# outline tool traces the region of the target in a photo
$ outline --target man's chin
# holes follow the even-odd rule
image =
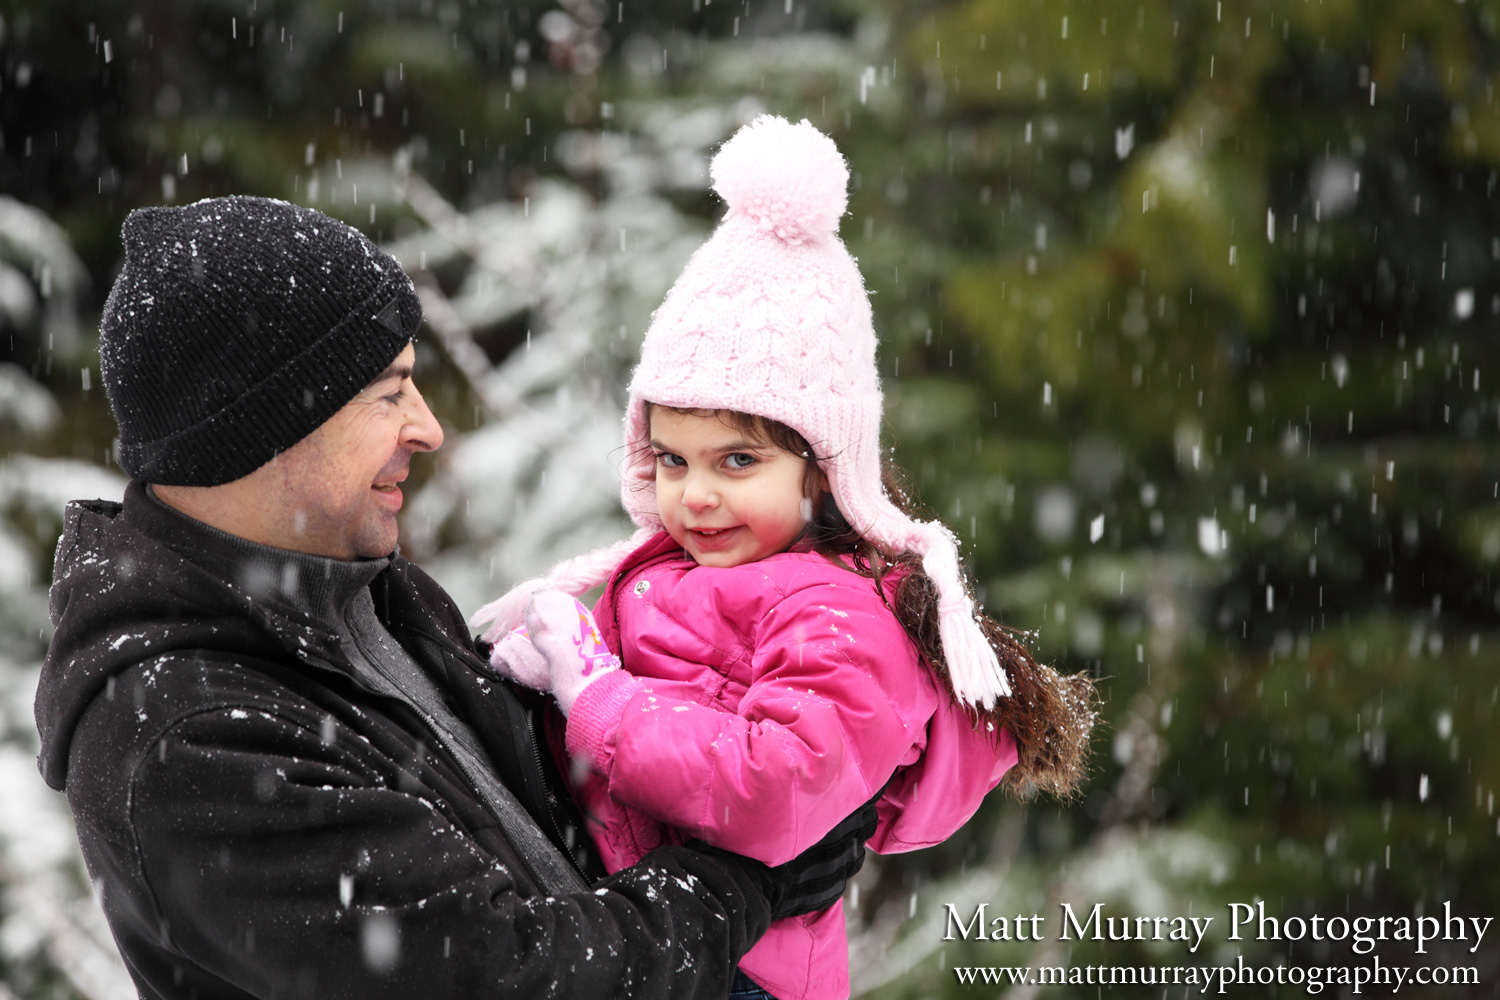
[[[357,550],[356,559],[375,559],[389,557],[396,553],[398,546],[398,537],[394,532],[389,535],[389,540],[362,546]]]
[[[350,540],[349,548],[352,559],[365,559],[382,558],[392,555],[397,548],[399,537],[399,528],[394,514],[381,511],[367,514],[359,531]]]

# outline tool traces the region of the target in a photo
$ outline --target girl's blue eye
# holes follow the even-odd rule
[[[732,453],[726,457],[726,462],[732,469],[744,469],[748,468],[755,463],[755,458],[749,454],[743,453]]]
[[[668,468],[677,468],[685,465],[684,461],[681,457],[671,453],[662,452],[656,456],[659,463]]]

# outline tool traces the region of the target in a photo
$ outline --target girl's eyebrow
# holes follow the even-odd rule
[[[766,445],[757,444],[744,440],[730,442],[712,449],[715,454],[723,454],[766,450]],[[663,443],[653,437],[649,443],[650,447],[657,450],[673,452],[673,448]]]

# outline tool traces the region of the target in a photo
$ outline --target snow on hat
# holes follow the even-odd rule
[[[314,431],[385,369],[413,337],[421,321],[421,308],[411,282],[398,263],[352,227],[314,210],[265,197],[229,196],[202,200],[186,206],[137,208],[126,219],[122,231],[126,260],[106,302],[100,326],[101,379],[119,428],[119,463],[133,478],[164,485],[214,486],[246,476]]]
[[[895,507],[882,487],[879,439],[882,406],[872,314],[860,272],[836,231],[847,204],[848,167],[832,140],[811,125],[764,114],[729,138],[711,162],[712,185],[729,209],[711,238],[697,250],[653,317],[630,386],[625,422],[624,506],[640,529],[632,539],[561,564],[542,580],[525,582],[475,615],[474,623],[494,622],[486,637],[498,636],[519,621],[530,592],[543,584],[577,594],[605,580],[631,550],[663,526],[657,506],[646,403],[691,409],[731,409],[778,421],[801,433],[816,454],[838,508],[861,536],[886,552],[917,554],[938,593],[940,637],[954,692],[966,705],[990,707],[1010,691],[1007,679],[979,624],[962,578],[955,537],[939,522],[916,522]]]

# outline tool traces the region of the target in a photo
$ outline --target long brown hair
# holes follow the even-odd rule
[[[1085,674],[1063,674],[1037,661],[1015,632],[981,612],[979,621],[1011,684],[1011,697],[1000,698],[991,709],[971,708],[976,723],[998,734],[1002,727],[1014,737],[1019,753],[1018,765],[1007,774],[1006,787],[1020,797],[1039,790],[1065,800],[1078,794],[1090,753],[1090,736],[1099,714],[1099,700],[1094,681]],[[722,422],[757,441],[805,458],[803,492],[812,502],[812,516],[803,538],[813,550],[871,579],[951,699],[955,697],[941,643],[936,589],[914,554],[885,552],[862,537],[845,518],[828,490],[813,449],[801,434],[781,422],[751,414],[724,409],[712,411]],[[916,511],[899,469],[887,459],[882,464],[883,485],[892,503],[910,517]],[[887,597],[883,581],[894,570],[901,574],[892,599]],[[672,412],[703,414],[710,411],[662,407]],[[647,419],[655,404],[647,403]]]

